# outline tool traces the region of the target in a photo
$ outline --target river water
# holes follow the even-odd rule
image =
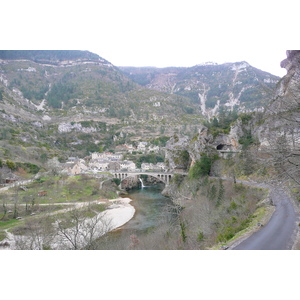
[[[111,232],[99,239],[98,249],[128,249],[131,242],[130,236],[134,235],[138,236],[145,235],[150,231],[157,227],[164,222],[173,218],[171,207],[174,207],[171,199],[162,195],[161,193],[164,187],[164,184],[158,184],[151,186],[147,186],[143,188],[131,190],[126,197],[133,200],[129,203],[134,206],[136,211],[134,217],[127,223],[118,229]]]

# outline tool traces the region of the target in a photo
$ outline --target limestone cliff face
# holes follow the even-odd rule
[[[212,152],[212,151],[217,153],[216,148],[213,137],[208,131],[207,127],[200,125],[198,132],[192,139],[186,136],[177,137],[179,136],[174,135],[168,142],[165,149],[165,159],[170,169],[183,170],[187,170],[191,166],[198,160],[200,159],[203,153]]]
[[[285,140],[286,146],[287,146],[293,149],[299,148],[300,144],[300,75],[300,50],[287,50],[287,58],[280,63],[282,67],[286,68],[287,73],[280,81],[277,86],[276,95],[274,99],[266,109],[264,123],[256,128],[256,134],[260,142],[262,148],[266,147],[271,148],[280,140]]]
[[[198,133],[191,139],[186,136],[181,137],[173,136],[168,142],[165,149],[165,159],[170,169],[186,170],[202,157],[203,153],[217,154],[221,156],[231,151],[236,152],[240,150],[243,146],[239,143],[239,139],[244,135],[244,127],[240,119],[236,121],[232,126],[229,134],[222,134],[215,137],[209,133],[208,128],[202,125],[198,128]]]
[[[239,140],[244,134],[245,128],[246,126],[242,123],[241,119],[237,119],[231,127],[229,134],[221,134],[216,137],[212,143],[212,146],[218,150],[229,151],[233,151],[233,152],[241,150],[242,146],[239,142]]]
[[[174,169],[181,170],[185,170],[189,167],[190,161],[190,159],[188,151],[189,143],[189,139],[187,136],[179,137],[175,134],[167,143],[165,150],[165,161],[169,169],[174,170]]]
[[[281,62],[281,66],[287,70],[287,74],[278,82],[275,98],[271,103],[267,110],[267,115],[272,115],[293,110],[294,109],[299,109],[300,101],[300,50],[287,50],[287,58]]]

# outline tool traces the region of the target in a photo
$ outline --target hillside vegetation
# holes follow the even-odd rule
[[[236,62],[238,63],[213,64],[199,65],[187,68],[180,67],[180,68],[173,67],[169,68],[155,68],[147,67],[143,68],[127,67],[120,67],[120,69],[134,81],[149,88],[187,97],[194,103],[200,104],[202,113],[210,117],[214,115],[220,107],[225,106],[233,108],[235,106],[240,111],[247,111],[262,108],[272,99],[275,85],[279,81],[279,77],[273,75],[250,66],[247,62]]]
[[[60,156],[77,155],[82,157],[92,151],[96,151],[101,147],[105,149],[112,149],[120,142],[156,138],[163,134],[171,136],[175,131],[195,132],[196,126],[202,117],[199,113],[199,108],[186,98],[148,89],[140,86],[127,77],[117,68],[98,55],[85,51],[0,51],[0,120],[2,125],[0,131],[0,158],[4,159],[21,160],[30,160],[34,163],[38,163],[41,155],[54,156]],[[122,141],[117,139],[122,131]]]

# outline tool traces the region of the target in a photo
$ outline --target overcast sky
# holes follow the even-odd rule
[[[155,66],[159,67],[174,66],[191,66],[208,61],[213,61],[218,63],[242,61],[246,61],[255,67],[279,76],[286,74],[285,70],[280,67],[280,63],[286,56],[285,51],[290,46],[289,39],[294,37],[287,28],[294,20],[298,20],[296,7],[292,8],[287,0],[283,4],[279,1],[254,0],[250,1],[222,0],[197,1],[191,0],[173,1],[165,0],[145,0],[63,1],[11,0],[1,4],[1,49],[53,49],[88,50],[96,53],[118,66]]]

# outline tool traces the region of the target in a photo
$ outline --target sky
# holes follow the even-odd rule
[[[294,35],[288,29],[298,18],[296,8],[292,10],[289,3],[294,1],[286,0],[284,6],[281,1],[255,0],[250,1],[222,0],[197,1],[191,0],[178,1],[160,0],[135,0],[61,1],[11,0],[1,4],[1,17],[0,22],[1,28],[0,48],[6,50],[46,49],[59,50],[88,50],[97,54],[106,59],[116,66],[154,66],[158,67],[175,66],[193,66],[208,61],[220,63],[229,62],[246,61],[255,67],[279,76],[285,75],[286,71],[280,67],[280,62],[286,58],[286,48],[290,46],[289,39],[293,39]]]

